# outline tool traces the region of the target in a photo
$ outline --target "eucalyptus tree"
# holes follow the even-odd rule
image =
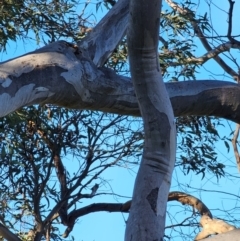
[[[129,8],[129,0],[105,1],[110,10],[94,28],[80,15],[75,14],[67,20],[65,14],[71,13],[73,5],[80,4],[72,0],[69,5],[63,1],[50,1],[50,5],[44,1],[7,1],[3,2],[1,23],[2,49],[5,49],[8,39],[16,40],[18,36],[23,38],[30,29],[34,31],[37,41],[52,42],[43,47],[0,64],[0,104],[0,116],[11,119],[3,119],[2,132],[6,131],[11,122],[15,125],[14,119],[25,118],[25,126],[20,126],[19,132],[10,132],[14,136],[20,133],[26,139],[23,146],[17,141],[8,142],[8,134],[3,134],[2,159],[10,179],[11,186],[17,190],[16,195],[22,195],[20,209],[30,206],[28,199],[33,200],[35,224],[28,233],[17,235],[2,226],[2,232],[13,240],[17,240],[26,236],[40,241],[44,234],[47,239],[53,238],[52,222],[60,216],[62,223],[67,226],[65,237],[69,234],[78,216],[68,211],[80,197],[92,197],[98,192],[98,184],[92,186],[91,192],[86,194],[74,194],[75,188],[80,188],[81,180],[78,176],[70,180],[62,164],[60,153],[71,149],[72,140],[86,138],[94,143],[92,135],[99,136],[94,128],[99,121],[83,121],[87,127],[84,131],[88,134],[78,134],[76,127],[83,109],[90,111],[100,111],[122,115],[143,117],[145,142],[142,160],[136,182],[126,235],[126,240],[159,240],[163,239],[167,199],[174,165],[175,145],[174,116],[178,118],[179,128],[183,125],[194,126],[197,136],[202,121],[210,133],[217,134],[208,116],[220,117],[239,123],[240,119],[239,104],[239,85],[232,82],[216,80],[190,81],[177,81],[182,79],[193,80],[197,68],[212,58],[234,80],[239,81],[238,66],[236,71],[220,55],[234,49],[239,49],[240,43],[232,33],[234,2],[229,0],[229,23],[225,36],[213,36],[209,33],[214,30],[207,16],[197,16],[194,10],[197,5],[189,1],[178,3],[166,0],[167,8],[159,18],[161,1],[132,1]],[[40,103],[51,111],[51,105],[78,110],[70,114],[65,109],[55,124],[54,128],[50,126],[33,111],[27,112],[25,108],[18,113],[10,114],[22,107]],[[54,166],[60,186],[60,195],[56,201],[56,205],[43,220],[40,211],[40,198],[47,198],[45,192],[56,195],[55,187],[47,188],[43,174],[50,175]],[[223,175],[223,164],[214,162],[195,162],[183,155],[181,163],[184,167],[204,174],[206,168],[219,176]],[[116,160],[132,153],[128,147],[140,146],[138,141],[144,136],[138,131],[128,137],[128,142],[123,144]],[[118,68],[126,59],[126,28],[129,27],[127,42],[132,79],[127,75],[122,75]],[[198,38],[207,51],[198,58],[189,49],[194,47],[194,38]],[[87,149],[82,171],[83,178],[89,174],[84,172],[93,158],[91,144]],[[31,182],[36,184],[33,190],[20,190],[15,179],[17,175],[24,176],[19,178],[20,185]],[[21,160],[26,159],[29,166],[25,163],[22,170],[13,165],[19,165],[19,160],[11,159],[18,149]],[[163,84],[160,68],[164,77],[173,81]],[[229,53],[228,57],[237,66],[237,59]],[[31,168],[33,176],[28,177],[27,168]],[[179,34],[183,37],[192,36],[183,40],[176,38]],[[35,152],[38,148],[42,151],[40,156]],[[130,210],[117,207],[117,211]],[[174,68],[174,74],[170,74],[170,68]],[[46,168],[41,165],[41,160],[46,164]],[[116,126],[117,119],[111,123]],[[63,123],[71,129],[62,127]],[[99,157],[103,153],[101,148],[99,152]],[[48,154],[48,159],[41,159]],[[162,32],[158,33],[160,24]],[[200,155],[194,150],[196,157]],[[81,209],[78,214],[85,212]],[[92,114],[86,113],[84,117]],[[79,147],[79,143],[74,146]]]

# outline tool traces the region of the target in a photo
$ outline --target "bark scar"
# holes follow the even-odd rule
[[[146,199],[147,199],[151,207],[151,208],[155,214],[156,216],[157,214],[157,204],[158,194],[159,188],[154,188],[156,189],[152,189],[150,193],[148,195]]]

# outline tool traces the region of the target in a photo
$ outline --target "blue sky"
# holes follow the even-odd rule
[[[171,190],[180,190],[190,185],[192,188],[187,189],[194,195],[202,199],[207,206],[211,209],[213,214],[221,218],[222,213],[219,209],[231,210],[239,219],[239,208],[234,211],[234,207],[240,206],[235,197],[227,196],[222,193],[213,192],[218,191],[228,192],[239,196],[239,188],[240,176],[237,169],[232,147],[228,154],[226,148],[220,140],[216,147],[218,154],[218,159],[227,165],[226,171],[238,177],[237,179],[229,178],[223,178],[217,183],[215,177],[209,175],[203,180],[201,180],[201,175],[190,174],[186,176],[176,168],[173,174],[172,185]],[[124,238],[125,223],[127,216],[120,213],[108,213],[100,212],[84,216],[78,220],[78,223],[71,234],[78,241],[108,241],[106,240],[122,241]],[[135,178],[135,173],[138,169],[131,171],[120,168],[111,168],[106,171],[104,176],[107,180],[111,181],[111,185],[115,193],[131,197]],[[219,34],[226,34],[227,15],[223,13],[222,9],[228,11],[228,0],[221,1],[221,6],[222,10],[211,5],[212,14],[211,19],[212,23]],[[216,78],[220,80],[230,80],[213,60],[205,64],[197,76],[198,79],[212,79]],[[24,44],[20,42],[16,43],[11,43],[7,49],[7,53],[0,56],[2,61],[6,60],[33,50],[37,48],[34,42],[29,41]],[[88,200],[82,204],[85,205],[95,202],[120,202],[128,199],[116,199],[116,197],[98,197],[93,200]],[[235,124],[224,121],[224,127],[221,127],[219,132],[221,136],[229,136],[230,128],[234,129]],[[206,11],[208,7],[207,1],[202,1],[197,10],[202,13]],[[180,219],[184,219],[184,212],[178,210],[171,206],[170,211],[175,213]],[[235,14],[234,25],[234,31],[240,30],[240,23],[237,18],[238,14]],[[205,52],[199,43],[197,52],[200,56]],[[236,1],[235,5],[235,9],[240,9],[240,3]],[[100,18],[104,13],[99,10],[97,17]],[[199,188],[205,189],[206,191],[198,192]],[[182,240],[176,237],[174,241]],[[180,182],[182,186],[178,186]],[[89,13],[92,11],[89,9]]]

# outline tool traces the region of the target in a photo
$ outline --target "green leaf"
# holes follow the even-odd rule
[[[227,141],[224,141],[224,143],[227,149],[227,150],[229,154],[230,147]]]

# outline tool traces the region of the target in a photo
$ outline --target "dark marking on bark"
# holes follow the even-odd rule
[[[166,146],[166,142],[161,142],[162,149],[163,148]]]
[[[159,188],[154,188],[156,189],[152,189],[150,193],[148,195],[146,199],[147,199],[152,209],[155,214],[157,213],[157,201]]]

